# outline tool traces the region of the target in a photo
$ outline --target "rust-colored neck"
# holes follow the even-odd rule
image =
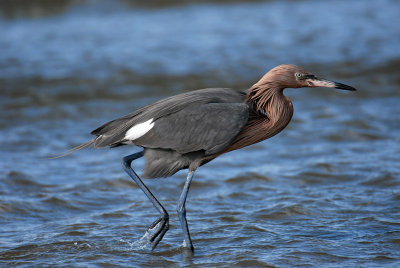
[[[246,97],[246,101],[249,105],[252,110],[257,114],[266,116],[270,121],[274,121],[278,120],[280,116],[281,108],[285,106],[285,98],[286,98],[283,94],[283,88],[278,85],[271,82],[267,82],[260,84],[261,81],[251,87],[249,93]]]
[[[283,95],[283,88],[275,85],[272,83],[264,83],[263,86],[256,84],[251,88],[246,100],[250,108],[249,121],[238,135],[233,141],[232,144],[224,153],[244,147],[261,141],[269,138],[275,135],[285,128],[292,118],[293,112],[293,107],[290,99]]]

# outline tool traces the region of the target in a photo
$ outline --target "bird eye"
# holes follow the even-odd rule
[[[303,79],[304,75],[301,73],[295,73],[295,77],[300,80]]]

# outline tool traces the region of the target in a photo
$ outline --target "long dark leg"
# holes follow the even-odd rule
[[[139,158],[143,156],[143,151],[130,155],[123,158],[122,163],[123,168],[150,200],[161,215],[159,218],[148,227],[148,231],[156,227],[157,228],[150,238],[150,241],[152,245],[152,249],[154,249],[162,239],[165,234],[169,228],[169,216],[166,210],[161,204],[154,196],[140,178],[131,167],[132,161]]]
[[[194,171],[190,171],[188,174],[183,190],[179,199],[177,208],[178,216],[180,220],[182,229],[184,233],[184,245],[189,249],[194,252],[194,248],[191,239],[190,235],[186,218],[186,209],[185,204],[188,193],[190,186],[194,173]]]

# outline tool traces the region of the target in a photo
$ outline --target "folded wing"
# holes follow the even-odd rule
[[[204,89],[185,93],[162,100],[144,107],[128,115],[112,121],[100,127],[91,133],[97,136],[95,143],[95,147],[114,146],[133,144],[146,148],[165,149],[173,150],[181,154],[202,150],[208,155],[218,153],[227,147],[231,141],[240,131],[247,122],[248,118],[248,106],[244,103],[245,93],[231,90],[232,89]]]

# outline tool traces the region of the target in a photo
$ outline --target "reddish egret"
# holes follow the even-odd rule
[[[193,251],[193,247],[186,219],[185,203],[194,172],[200,166],[223,154],[267,139],[275,135],[285,128],[292,118],[293,108],[291,100],[282,93],[285,88],[317,87],[335,88],[353,91],[357,89],[347,85],[322,79],[297,66],[285,64],[277,66],[264,75],[259,81],[246,91],[236,91],[225,88],[211,88],[192,91],[167,98],[141,108],[130,114],[107,123],[91,132],[97,138],[76,149],[84,147],[93,143],[96,148],[108,146],[113,147],[124,145],[136,145],[144,148],[143,151],[124,157],[122,163],[124,169],[151,201],[161,215],[148,229],[152,231],[149,242],[153,249],[157,246],[169,228],[169,216],[166,210],[145,185],[131,166],[133,160],[145,156],[146,162],[142,176],[147,178],[166,177],[173,175],[179,170],[188,168],[188,175],[178,202],[177,210],[184,235],[184,246]]]

